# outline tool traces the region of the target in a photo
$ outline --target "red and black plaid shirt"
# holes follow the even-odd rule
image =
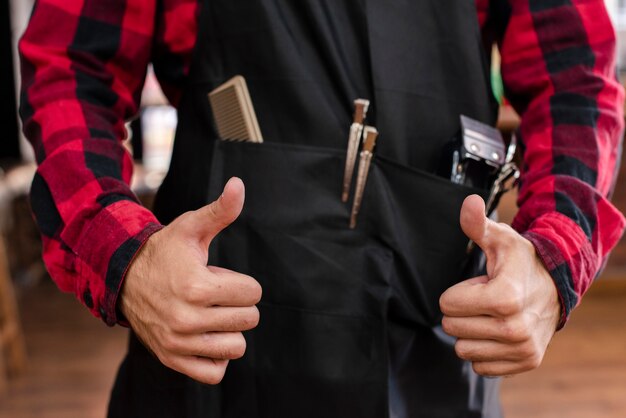
[[[145,240],[161,227],[151,212],[141,206],[129,188],[133,163],[121,142],[126,135],[124,121],[136,115],[147,65],[151,61],[168,98],[176,106],[189,68],[197,34],[198,0],[40,0],[36,4],[30,24],[20,44],[23,83],[21,111],[26,133],[35,150],[39,167],[32,186],[32,209],[43,236],[44,258],[50,273],[61,289],[74,293],[97,316],[110,325],[117,323],[116,301],[126,269]],[[559,289],[565,320],[595,278],[624,229],[624,218],[607,200],[614,184],[623,127],[623,92],[615,77],[615,35],[602,0],[476,0],[479,21],[486,41],[498,41],[502,57],[502,71],[507,96],[522,116],[521,135],[524,154],[523,173],[519,198],[520,209],[513,226],[533,242]]]

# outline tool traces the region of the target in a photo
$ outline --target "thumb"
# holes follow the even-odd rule
[[[460,224],[463,231],[468,238],[476,243],[485,253],[489,257],[495,250],[500,238],[497,224],[485,215],[485,204],[482,198],[477,195],[470,195],[464,200],[460,214]]]
[[[208,205],[190,213],[188,219],[189,224],[196,234],[204,246],[208,247],[212,240],[224,229],[237,219],[243,208],[245,196],[245,188],[241,179],[234,177],[229,180],[225,186],[222,194],[219,198]]]

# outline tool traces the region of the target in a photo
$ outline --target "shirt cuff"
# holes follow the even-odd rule
[[[130,327],[130,325],[118,307],[118,301],[124,279],[130,266],[141,249],[151,235],[163,228],[163,226],[155,223],[149,223],[141,232],[124,243],[110,260],[110,265],[115,266],[113,281],[118,283],[116,289],[107,289],[102,307],[104,314],[100,312],[102,319],[110,326],[117,324],[126,327]]]
[[[557,329],[561,329],[566,323],[572,311],[577,305],[581,296],[596,276],[600,266],[600,262],[592,247],[591,243],[581,228],[569,218],[559,213],[551,212],[537,218],[521,234],[533,244],[540,259],[552,278],[557,290],[561,307],[561,317]],[[514,220],[513,227],[519,231]]]
[[[124,200],[104,208],[89,222],[89,226],[81,236],[76,251],[77,271],[81,278],[81,288],[77,290],[79,296],[89,294],[92,303],[88,305],[92,313],[103,320],[107,325],[112,326],[117,324],[128,325],[123,319],[118,316],[119,312],[116,308],[117,302],[125,275],[133,259],[151,235],[163,228],[151,212],[134,201]]]
[[[544,236],[531,232],[527,232],[522,235],[534,245],[536,251],[544,266],[551,276],[557,289],[560,305],[560,319],[557,328],[559,330],[564,327],[573,309],[577,305],[578,297],[572,292],[571,277],[566,273],[566,269],[562,268],[550,268],[547,266],[554,266],[555,263],[553,255],[556,251],[552,242]]]

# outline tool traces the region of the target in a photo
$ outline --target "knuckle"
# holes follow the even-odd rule
[[[238,359],[244,356],[247,346],[245,339],[241,335],[241,340],[231,348],[231,355],[227,358],[232,359]]]
[[[203,383],[211,385],[215,385],[219,384],[222,380],[225,374],[226,368],[226,364],[222,365],[221,363],[217,362],[209,368],[202,378]]]
[[[507,292],[506,296],[502,297],[494,304],[493,308],[496,314],[503,317],[514,315],[522,310],[523,306],[523,301],[517,292]]]
[[[189,302],[195,304],[201,304],[205,303],[209,300],[211,292],[207,285],[197,280],[191,280],[185,285],[184,294],[184,299]]]
[[[253,329],[259,324],[260,318],[260,314],[258,309],[253,305],[242,317],[240,323],[240,327],[242,331],[247,330]]]
[[[521,373],[529,371],[536,369],[540,366],[542,359],[540,356],[536,355],[519,362],[518,363],[518,368],[517,373]]]
[[[458,357],[464,360],[469,360],[471,356],[471,353],[469,349],[465,343],[461,340],[459,340],[455,345],[455,351]]]
[[[453,335],[454,331],[452,324],[448,317],[444,316],[442,319],[441,325],[444,332],[449,335]]]
[[[530,363],[534,360],[537,355],[537,351],[533,345],[529,343],[525,343],[520,346],[518,351],[520,355],[523,359],[527,359]]]
[[[507,316],[510,314],[511,310],[509,303],[509,301],[507,300],[502,299],[494,303],[493,308],[493,309],[497,316],[503,317]]]
[[[226,359],[236,359],[241,358],[245,354],[246,346],[246,341],[241,333],[234,333],[229,339],[229,341],[221,346],[219,349],[221,353],[221,358]]]
[[[528,360],[528,365],[531,370],[537,368],[541,365],[542,361],[542,356],[538,353],[535,352]]]
[[[219,199],[209,204],[206,208],[207,214],[209,221],[212,225],[218,229],[222,229],[226,227],[235,220],[237,216],[226,211],[224,209],[221,199]],[[202,208],[199,210],[203,210]]]
[[[501,332],[502,336],[505,341],[514,342],[520,342],[527,341],[529,338],[530,330],[526,326],[526,325],[516,320],[503,320],[501,324]]]
[[[172,313],[169,320],[171,330],[178,333],[187,333],[192,332],[195,328],[195,321],[192,314],[186,310],[179,310]]]
[[[213,328],[207,331],[225,332],[234,331],[241,327],[241,322],[242,322],[240,318],[241,314],[230,314],[220,319],[215,324]]]
[[[236,332],[241,331],[245,331],[255,328],[259,321],[259,316],[258,309],[254,306],[247,308],[241,308],[237,311],[221,318],[215,326],[215,329],[208,331]]]
[[[517,332],[516,328],[512,325],[510,321],[502,320],[500,323],[500,336],[501,334],[503,340],[508,341],[514,341],[516,337],[516,332]]]
[[[448,300],[448,292],[446,291],[440,296],[439,301],[439,305],[441,312],[445,315],[449,313]]]
[[[173,370],[175,370],[181,372],[181,371],[178,365],[171,356],[167,355],[168,354],[158,353],[160,354],[156,354],[160,362],[165,366]]]
[[[224,376],[224,374],[210,372],[203,378],[203,383],[205,383],[209,385],[215,385],[220,384]]]
[[[514,341],[522,342],[529,341],[532,337],[532,330],[529,324],[524,321],[521,321],[517,326],[517,331],[515,335],[514,336]]]
[[[246,343],[245,339],[241,333],[217,333],[206,337],[211,339],[208,357],[216,359],[228,360],[241,358],[244,354],[246,349]]]
[[[219,200],[213,202],[207,206],[208,215],[212,222],[213,222],[219,225],[223,224],[224,222],[222,219],[221,212],[220,208],[218,206],[220,205]]]
[[[530,368],[534,369],[540,366],[543,360],[544,351],[540,349],[536,343],[531,343],[533,344],[529,344],[527,361]]]
[[[472,362],[472,368],[475,373],[481,376],[488,378],[494,378],[502,376],[508,374],[505,371],[490,363],[486,362]]]
[[[472,368],[475,373],[481,376],[489,376],[490,374],[488,373],[489,371],[486,366],[482,363],[475,362],[473,363],[472,364]]]
[[[161,339],[160,344],[163,350],[169,353],[171,353],[176,352],[179,347],[179,345],[174,336],[170,335],[166,335]]]

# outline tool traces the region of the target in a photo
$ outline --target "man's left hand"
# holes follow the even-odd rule
[[[465,199],[461,210],[460,221],[463,232],[484,251],[487,259],[487,276],[474,277],[450,288],[440,297],[440,306],[444,315],[442,323],[443,329],[447,334],[458,338],[455,347],[458,357],[471,362],[476,373],[487,376],[498,376],[511,375],[537,368],[542,361],[547,347],[555,332],[560,318],[560,304],[555,284],[539,258],[532,243],[505,224],[497,223],[485,217],[485,204],[479,196],[473,195]]]

